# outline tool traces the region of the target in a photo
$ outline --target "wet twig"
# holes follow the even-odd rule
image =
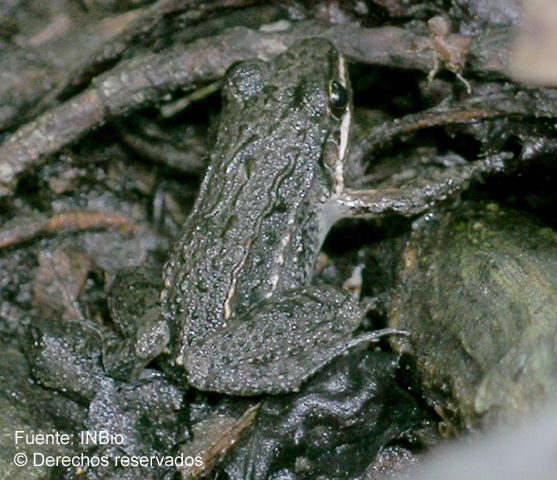
[[[197,466],[179,469],[182,480],[191,480],[195,478],[205,477],[211,470],[223,457],[237,443],[245,429],[251,426],[254,422],[261,404],[262,403],[258,403],[245,410],[242,416],[236,419],[225,419],[220,416],[216,416],[207,420],[203,425],[198,440],[184,446],[186,453],[199,455],[203,460],[200,466]]]
[[[475,97],[451,106],[441,105],[425,111],[405,116],[372,128],[368,134],[360,134],[362,139],[356,144],[352,146],[350,151],[351,161],[354,161],[386,144],[394,141],[404,135],[414,133],[426,128],[437,127],[459,124],[470,124],[485,120],[507,117],[518,118],[530,117],[538,119],[549,119],[557,117],[557,103],[554,98],[556,94],[550,90],[539,90],[529,91],[512,91],[505,94],[496,94],[491,96]]]
[[[94,229],[106,229],[111,227],[118,226],[125,230],[137,230],[138,226],[119,214],[93,211],[73,211],[69,212],[60,213],[49,216],[40,214],[29,216],[15,217],[1,227],[0,228],[0,249],[20,244],[44,235],[51,235],[64,232],[75,232]]]
[[[113,65],[120,60],[127,49],[136,44],[141,37],[146,36],[151,32],[156,29],[166,16],[190,12],[192,18],[197,22],[201,21],[212,13],[223,8],[238,7],[244,7],[254,3],[254,0],[215,0],[211,1],[189,0],[160,0],[145,9],[138,9],[137,14],[125,27],[120,33],[101,45],[81,62],[69,71],[65,77],[45,98],[41,103],[40,108],[55,106],[57,98],[66,96],[73,90],[90,82],[95,75],[101,70],[103,65]],[[185,27],[192,22],[185,22]]]

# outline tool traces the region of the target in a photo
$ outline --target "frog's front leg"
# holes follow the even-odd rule
[[[387,333],[397,332],[391,329],[368,332],[355,337],[351,334],[358,328],[365,313],[351,295],[332,287],[306,287],[278,293],[261,302],[241,317],[231,319],[230,324],[223,329],[211,331],[201,342],[189,345],[184,360],[189,382],[198,389],[239,395],[274,394],[297,391],[304,380],[351,347],[360,343],[374,340]]]
[[[467,188],[470,182],[482,174],[496,172],[504,168],[504,162],[508,157],[507,153],[502,153],[478,160],[466,165],[449,168],[445,171],[440,173],[437,178],[431,179],[418,186],[411,187],[384,189],[354,189],[346,188],[338,195],[332,197],[326,208],[335,219],[348,217],[357,218],[376,218],[391,214],[410,216],[418,215],[430,209],[438,203],[458,194]]]
[[[107,298],[108,307],[115,329],[103,332],[103,364],[106,373],[113,377],[128,381],[136,378],[150,361],[161,353],[168,342],[169,336],[168,326],[161,316],[161,311],[159,301],[159,293],[161,286],[160,275],[155,271],[146,267],[125,269],[119,272],[112,285]]]

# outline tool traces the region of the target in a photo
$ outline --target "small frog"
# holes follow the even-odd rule
[[[393,328],[354,335],[366,312],[349,293],[329,286],[311,286],[312,274],[322,244],[331,226],[343,217],[374,218],[388,214],[416,215],[430,208],[433,203],[459,191],[479,167],[470,165],[458,183],[450,176],[414,189],[356,190],[344,187],[343,169],[347,151],[351,118],[351,94],[346,63],[333,46],[325,39],[304,39],[270,62],[256,60],[240,63],[228,70],[223,89],[224,106],[208,169],[192,211],[164,269],[160,303],[140,292],[152,291],[142,276],[126,271],[114,285],[109,307],[120,337],[105,335],[102,364],[109,375],[126,380],[135,378],[148,363],[165,349],[171,353],[171,362],[185,370],[188,382],[198,389],[238,395],[272,394],[296,391],[309,376],[353,346],[375,340],[386,333],[403,333]],[[127,316],[116,312],[129,296],[138,299]]]
[[[346,62],[327,40],[307,39],[297,43],[269,63],[259,60],[247,61],[232,67],[225,78],[223,90],[224,105],[217,136],[207,173],[181,239],[176,244],[164,269],[161,308],[170,330],[170,345],[175,363],[185,368],[189,382],[198,389],[241,395],[297,391],[305,379],[352,346],[375,339],[393,329],[353,335],[365,313],[349,293],[329,286],[310,286],[313,268],[324,239],[332,225],[343,216],[372,216],[391,207],[385,204],[378,207],[373,191],[361,196],[343,186],[343,166],[347,151],[351,117],[351,95]]]

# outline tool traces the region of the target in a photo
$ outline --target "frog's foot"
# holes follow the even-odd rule
[[[159,355],[169,342],[169,331],[166,322],[161,319],[160,308],[156,307],[148,310],[138,321],[137,330],[133,336],[124,340],[119,336],[117,340],[107,341],[103,350],[103,363],[105,371],[109,376],[128,381],[136,378],[149,362]]]
[[[383,335],[398,332],[391,329],[369,332],[357,337],[350,335],[359,326],[364,313],[358,304],[346,293],[331,287],[307,287],[281,293],[262,302],[244,316],[233,320],[226,329],[210,332],[200,345],[190,345],[184,359],[189,381],[197,389],[240,395],[275,394],[297,391],[306,379],[330,361],[355,345],[375,340]]]

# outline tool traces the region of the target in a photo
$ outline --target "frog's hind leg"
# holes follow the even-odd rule
[[[388,329],[369,333],[356,337],[350,335],[359,326],[364,313],[357,303],[345,292],[329,287],[307,287],[284,292],[261,302],[243,316],[233,319],[227,328],[217,331],[213,331],[198,345],[189,347],[184,360],[190,383],[198,389],[223,392],[228,394],[251,395],[266,393],[284,393],[298,390],[302,382],[334,358],[358,343],[373,340],[386,333],[392,333]]]

